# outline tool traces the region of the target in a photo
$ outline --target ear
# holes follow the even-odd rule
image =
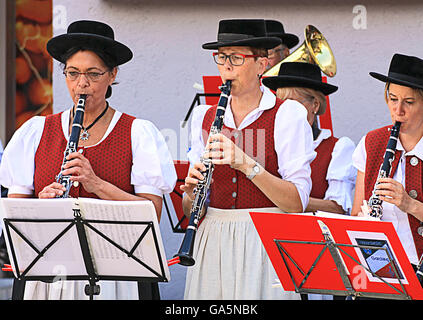
[[[259,69],[258,73],[259,75],[263,75],[263,74],[266,70],[267,64],[268,66],[269,61],[267,57],[259,57],[257,61],[257,62],[259,65]]]
[[[118,71],[117,67],[114,67],[110,72],[110,76],[111,76],[110,78],[109,85],[112,85],[115,81]]]
[[[313,113],[314,113],[316,116],[318,112],[320,107],[320,101],[319,103],[318,99],[314,98],[312,108]]]

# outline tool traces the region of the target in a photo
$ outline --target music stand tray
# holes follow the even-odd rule
[[[0,199],[1,214],[5,232],[8,252],[15,277],[18,281],[38,281],[53,282],[59,280],[86,280],[85,294],[91,299],[100,293],[99,280],[130,281],[155,282],[167,282],[170,278],[155,210],[151,201],[111,201],[83,198],[73,199]],[[14,296],[23,297],[24,284],[16,287],[23,291]]]
[[[283,288],[288,291],[295,291],[299,293],[312,293],[374,298],[408,300],[413,299],[423,299],[423,290],[394,229],[391,222],[371,221],[362,219],[331,214],[316,215],[310,214],[291,214],[250,212],[252,219]]]

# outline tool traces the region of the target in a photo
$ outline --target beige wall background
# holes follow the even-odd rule
[[[331,96],[332,119],[335,137],[347,136],[357,143],[364,134],[374,128],[388,124],[390,120],[383,96],[383,84],[367,75],[371,71],[387,73],[391,57],[395,52],[423,57],[422,37],[423,29],[423,3],[419,1],[384,1],[318,0],[298,1],[248,0],[216,1],[126,0],[54,0],[54,35],[64,33],[70,22],[81,19],[91,19],[103,21],[112,25],[117,39],[131,47],[134,53],[134,59],[120,68],[118,79],[119,85],[115,86],[109,103],[119,110],[152,121],[168,139],[168,145],[175,159],[186,159],[186,151],[189,145],[187,129],[182,130],[181,125],[194,96],[199,91],[193,87],[194,83],[202,83],[202,75],[218,75],[210,52],[200,48],[203,43],[216,40],[218,20],[233,18],[263,18],[283,21],[286,32],[298,34],[301,44],[304,39],[304,27],[309,24],[316,26],[326,37],[334,53],[338,67],[337,75],[328,82],[339,86],[338,92]],[[183,299],[186,267],[171,266],[171,283],[160,284],[162,299]],[[54,86],[54,112],[69,108],[71,103],[59,65],[55,63],[53,80]],[[162,214],[161,229],[167,257],[171,258],[178,249],[183,235],[172,233],[165,213]]]

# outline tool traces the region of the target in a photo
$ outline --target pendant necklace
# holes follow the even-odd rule
[[[106,100],[106,106],[102,113],[88,126],[87,127],[83,127],[81,124],[82,129],[82,133],[80,135],[80,140],[83,141],[87,141],[90,135],[88,131],[91,127],[93,127],[95,123],[97,123],[99,119],[103,117],[107,111],[109,106],[109,104]],[[72,112],[73,117],[75,116],[75,112],[73,107]]]

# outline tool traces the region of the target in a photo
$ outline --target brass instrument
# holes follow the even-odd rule
[[[278,75],[281,64],[287,62],[302,62],[316,64],[320,67],[321,71],[330,77],[335,76],[337,70],[334,56],[330,47],[327,41],[321,32],[315,27],[309,24],[304,30],[305,39],[302,45],[293,52],[287,57],[264,73],[263,76],[276,76]]]

